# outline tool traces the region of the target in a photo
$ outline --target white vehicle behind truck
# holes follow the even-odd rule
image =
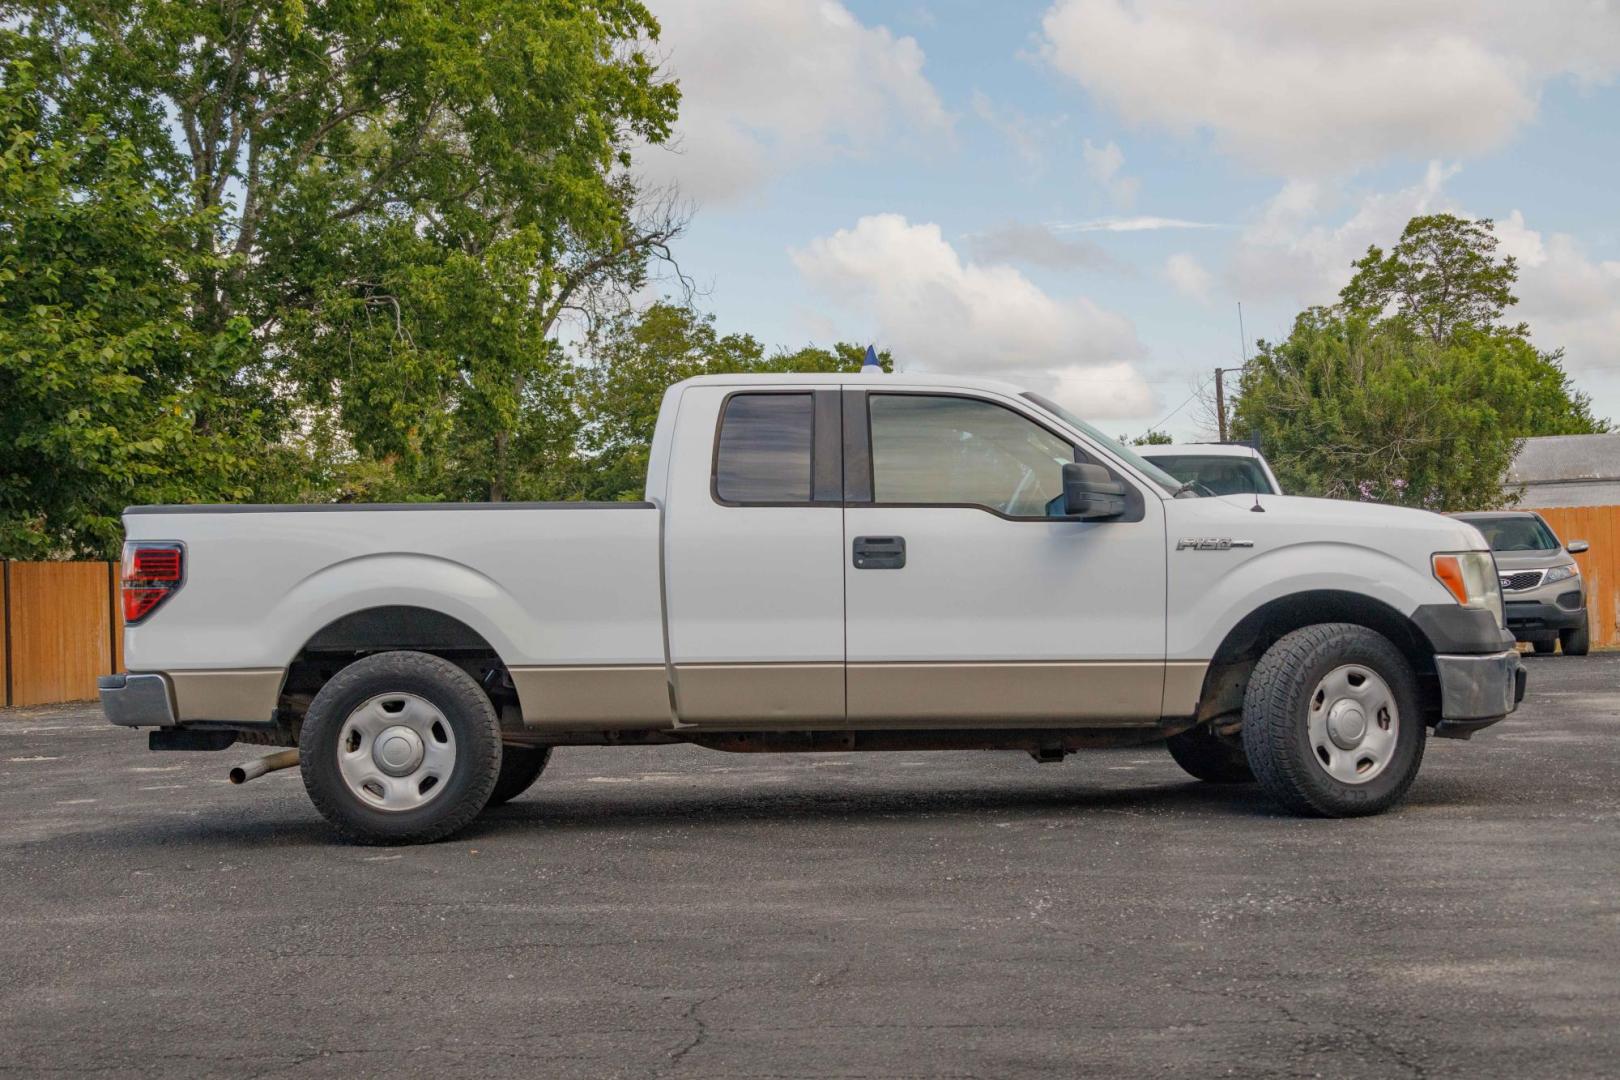
[[[1191,775],[1212,782],[1258,781],[1287,810],[1310,815],[1372,814],[1398,802],[1416,776],[1428,734],[1464,738],[1512,712],[1525,691],[1489,547],[1474,526],[1422,510],[1274,496],[1209,497],[1175,480],[1054,403],[999,382],[918,375],[703,376],[668,389],[653,440],[644,502],[624,503],[130,507],[123,570],[126,673],[102,679],[102,706],[112,723],[148,728],[151,749],[287,748],[236,770],[241,779],[296,762],[314,804],[344,835],[368,843],[442,838],[535,782],[556,746],[690,743],[727,752],[1003,748],[1055,762],[1080,749],[1162,742]]]

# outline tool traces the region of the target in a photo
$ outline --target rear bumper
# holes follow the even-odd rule
[[[1526,676],[1516,649],[1496,653],[1467,655],[1436,655],[1435,662],[1441,693],[1441,720],[1435,734],[1465,737],[1473,731],[1493,724],[1514,711],[1526,692]]]
[[[128,727],[174,727],[177,723],[168,684],[163,676],[155,674],[113,674],[98,677],[98,690],[104,717],[113,724]]]

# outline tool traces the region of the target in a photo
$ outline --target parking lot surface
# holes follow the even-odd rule
[[[225,770],[259,753],[148,754],[142,735],[107,727],[89,705],[0,712],[0,1073],[180,1076],[875,1077],[1161,1076],[1550,1077],[1620,1074],[1620,654],[1529,659],[1531,694],[1519,714],[1467,743],[1434,739],[1408,803],[1382,818],[1323,822],[1280,816],[1254,787],[1218,788],[1190,781],[1159,747],[1078,755],[1060,766],[993,752],[738,756],[687,748],[560,750],[537,788],[450,841],[422,848],[368,849],[336,843],[289,770],[233,788]]]

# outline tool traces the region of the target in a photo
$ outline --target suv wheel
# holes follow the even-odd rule
[[[1245,693],[1243,739],[1247,759],[1267,793],[1293,813],[1321,816],[1353,816],[1381,812],[1400,800],[1415,779],[1427,737],[1410,664],[1386,637],[1354,624],[1318,624],[1291,632],[1270,647],[1255,668]]]
[[[1563,653],[1568,656],[1584,656],[1588,654],[1590,642],[1589,625],[1589,616],[1583,615],[1581,624],[1576,628],[1560,631],[1559,638]]]
[[[424,653],[399,651],[368,656],[344,668],[319,690],[305,716],[299,738],[300,766],[306,789],[318,810],[347,838],[367,844],[425,842],[446,837],[471,821],[487,804],[501,769],[502,751],[498,719],[489,698],[470,675],[447,660]]]

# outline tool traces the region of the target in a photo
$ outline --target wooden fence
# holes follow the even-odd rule
[[[3,625],[4,645],[0,652],[0,681],[4,688],[3,704],[19,706],[95,699],[97,676],[122,669],[122,620],[117,591],[117,564],[104,562],[34,562],[0,562],[0,621]]]
[[[0,682],[4,688],[3,705],[18,706],[95,699],[97,675],[122,670],[122,617],[117,592],[117,564],[101,562],[0,563],[0,623],[5,635],[0,655]],[[1620,647],[1620,506],[1538,510],[1565,541],[1586,540],[1592,547],[1577,557],[1588,592],[1593,647]]]
[[[1590,544],[1590,550],[1575,556],[1588,594],[1588,610],[1592,645],[1597,648],[1620,647],[1620,506],[1537,509],[1565,543],[1582,540]]]

